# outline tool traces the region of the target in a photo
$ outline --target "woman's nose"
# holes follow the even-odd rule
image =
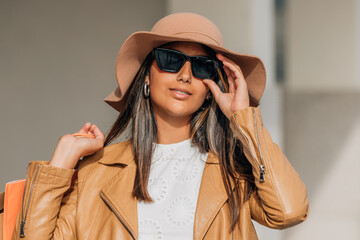
[[[182,67],[178,73],[178,77],[177,80],[178,80],[191,83],[192,78],[191,63],[189,60],[187,60]]]

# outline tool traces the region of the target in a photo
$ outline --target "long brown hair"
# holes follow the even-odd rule
[[[198,147],[201,152],[207,152],[211,151],[218,156],[223,181],[228,197],[228,202],[231,219],[231,224],[230,231],[232,231],[239,220],[240,206],[242,202],[248,200],[255,186],[251,165],[246,158],[243,152],[241,141],[235,138],[230,126],[230,121],[222,112],[213,97],[204,101],[203,105],[194,113],[190,123],[191,142]],[[143,90],[146,75],[150,73],[150,68],[154,60],[152,51],[146,57],[136,75],[124,97],[124,104],[121,112],[106,137],[104,146],[107,146],[121,134],[122,134],[131,122],[131,136],[132,149],[137,167],[133,191],[133,196],[140,201],[153,202],[147,190],[152,156],[154,151],[153,144],[157,142],[157,127],[151,105],[150,98],[143,97]],[[214,80],[223,92],[228,91],[228,87],[226,74],[222,68],[218,68],[218,73]],[[203,45],[209,55],[215,57],[215,52],[207,46]],[[243,193],[239,180],[245,180],[245,187]],[[231,181],[235,187],[233,191],[231,187]]]

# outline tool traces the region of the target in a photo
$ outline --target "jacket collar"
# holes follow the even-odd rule
[[[103,156],[98,162],[105,165],[114,165],[119,164],[127,166],[128,165],[132,163],[136,163],[134,161],[134,156],[132,150],[131,143],[131,139],[128,139],[128,140],[110,145],[105,147]]]
[[[104,155],[98,162],[105,165],[113,165],[120,164],[128,167],[119,168],[118,172],[115,177],[105,184],[100,193],[101,197],[131,234],[134,239],[138,239],[138,224],[137,201],[132,195],[133,186],[136,173],[136,167],[131,147],[131,139],[124,142],[111,145],[104,148]],[[209,152],[203,173],[196,207],[194,223],[194,239],[202,239],[210,226],[216,215],[228,198],[223,184],[218,157],[214,153]]]

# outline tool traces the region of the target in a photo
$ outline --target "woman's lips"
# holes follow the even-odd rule
[[[175,98],[182,99],[184,99],[190,97],[191,93],[185,90],[181,89],[170,89],[172,94]]]

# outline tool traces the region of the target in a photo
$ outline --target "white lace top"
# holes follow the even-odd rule
[[[152,162],[148,187],[149,194],[155,202],[151,203],[138,202],[138,214],[139,236],[139,240],[158,239],[169,239],[173,240],[180,239],[193,239],[193,231],[195,211],[203,171],[208,154],[201,154],[198,148],[191,145],[190,138],[181,142],[173,144],[155,144],[156,146]]]

